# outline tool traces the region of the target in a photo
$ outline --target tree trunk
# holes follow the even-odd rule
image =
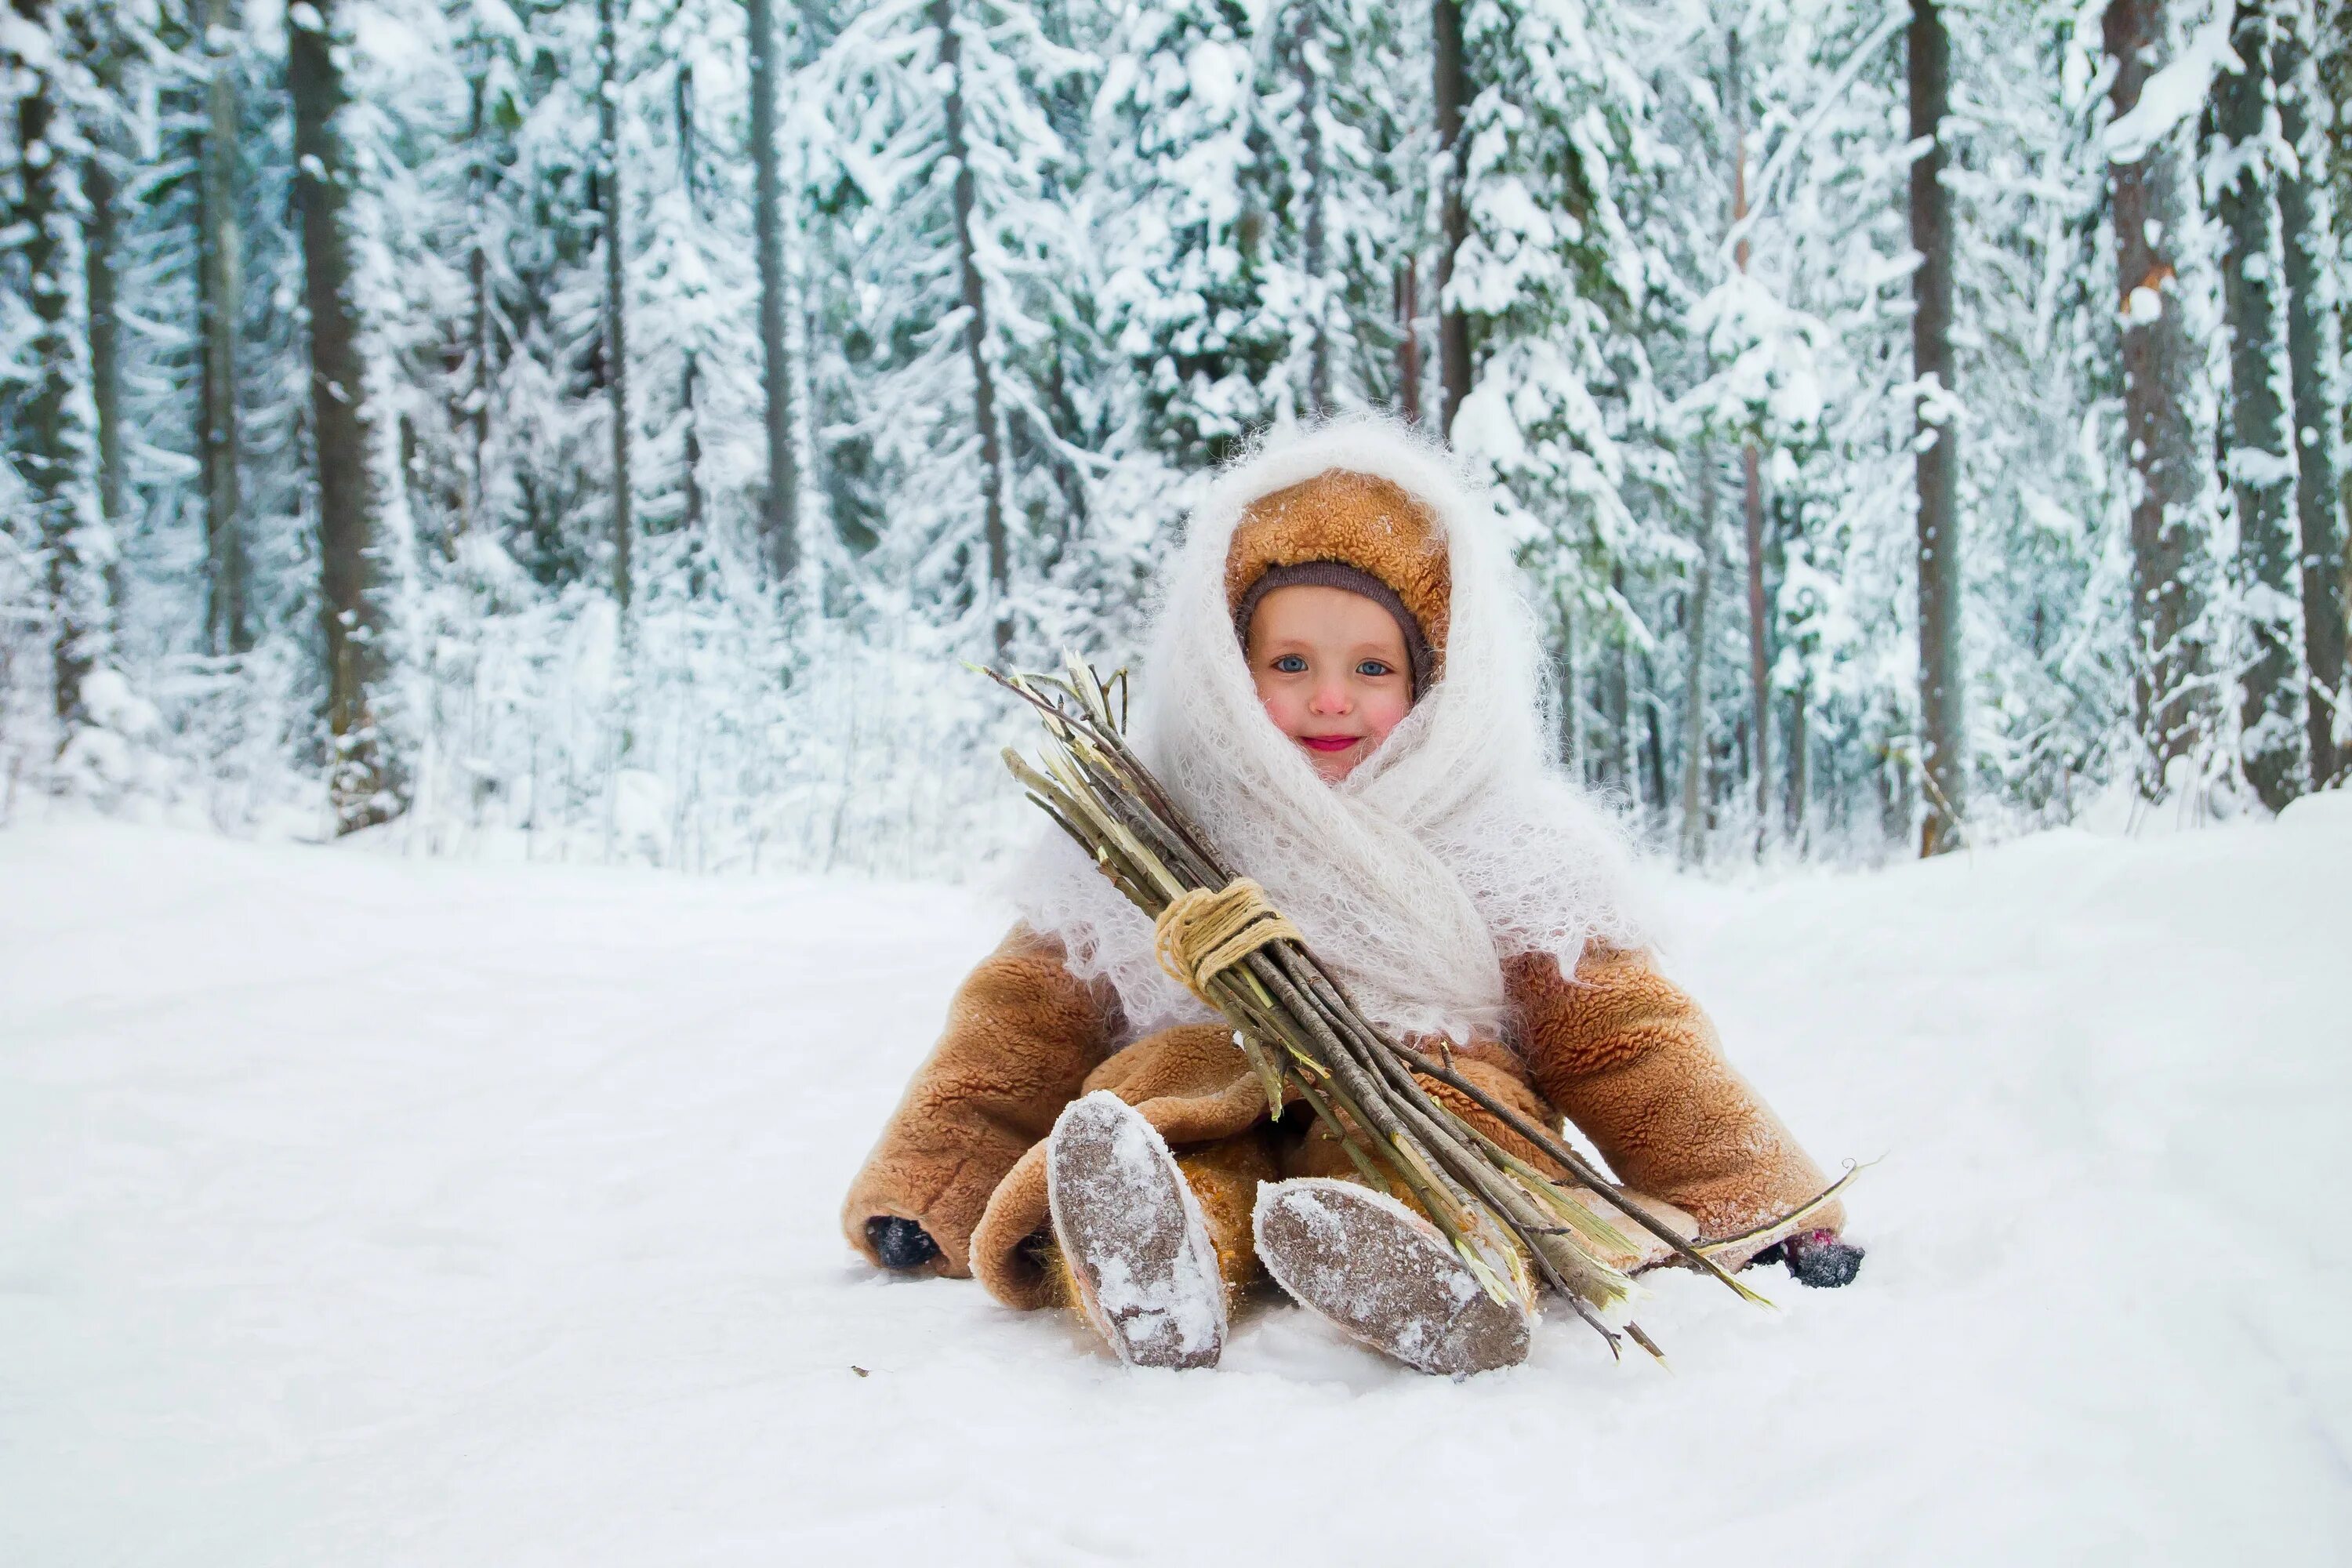
[[[1559,759],[1564,769],[1576,772],[1581,749],[1580,745],[1581,705],[1574,641],[1574,618],[1570,601],[1564,585],[1556,582],[1554,588],[1557,636],[1554,650],[1554,672],[1561,695],[1561,707]]]
[[[389,819],[398,807],[373,706],[384,678],[379,563],[375,552],[379,505],[370,458],[373,447],[373,411],[367,404],[347,211],[353,168],[336,121],[348,104],[348,89],[337,56],[349,43],[334,37],[335,0],[310,0],[316,22],[289,21],[288,77],[293,120],[294,196],[301,235],[309,324],[313,437],[317,474],[321,584],[321,618],[328,677],[328,721],[336,753],[330,795],[340,833]]]
[[[1459,255],[1466,241],[1467,221],[1465,194],[1466,148],[1463,144],[1464,114],[1469,100],[1460,0],[1433,0],[1433,95],[1438,142],[1442,232],[1436,281],[1439,309],[1440,433],[1450,439],[1454,421],[1472,387],[1471,344],[1467,316],[1448,296]]]
[[[940,63],[948,86],[946,114],[947,156],[955,167],[952,203],[962,302],[966,314],[966,340],[974,384],[975,417],[982,446],[985,547],[995,652],[1000,660],[1009,658],[1013,637],[1003,443],[998,423],[993,374],[986,351],[988,335],[986,302],[972,233],[977,182],[970,165],[960,43],[950,0],[931,0],[930,16],[940,34]]]
[[[1769,836],[1770,814],[1769,714],[1770,610],[1766,590],[1764,515],[1761,489],[1759,452],[1752,438],[1742,445],[1743,508],[1751,697],[1752,766],[1757,814],[1756,847],[1760,854]]]
[[[698,356],[690,351],[684,359],[681,392],[684,419],[682,464],[683,468],[683,502],[681,524],[698,551],[705,521],[706,504],[698,473],[703,456],[699,422]]]
[[[1787,804],[1787,828],[1790,840],[1801,847],[1806,824],[1809,788],[1808,769],[1808,688],[1801,680],[1791,691],[1790,720],[1788,735],[1789,773]]]
[[[1654,821],[1663,821],[1667,810],[1667,802],[1661,714],[1662,705],[1658,700],[1654,664],[1649,651],[1645,649],[1643,658],[1644,740],[1643,752],[1644,764],[1643,798]]]
[[[2297,478],[2283,394],[2286,391],[2284,307],[2273,174],[2260,145],[2263,135],[2270,68],[2268,5],[2257,0],[2237,6],[2231,43],[2244,69],[2221,75],[2214,86],[2215,130],[2241,159],[2217,196],[2217,214],[2226,235],[2222,295],[2230,335],[2231,410],[2227,471],[2238,521],[2238,563],[2249,642],[2241,689],[2242,766],[2257,796],[2274,812],[2301,793],[2307,778],[2295,546],[2290,512]]]
[[[86,205],[84,268],[92,405],[95,427],[97,493],[100,517],[111,536],[119,539],[125,514],[128,483],[123,450],[122,387],[117,275],[121,248],[120,183],[113,161],[117,154],[113,138],[95,135],[82,168],[83,198]],[[95,72],[102,97],[113,101],[120,93],[122,57],[120,40],[110,34],[92,44]],[[121,595],[116,561],[109,559],[107,601],[119,605]]]
[[[2311,54],[2310,13],[2293,12],[2276,41],[2275,70],[2283,137],[2296,151],[2296,169],[2280,172],[2278,192],[2287,299],[2287,338],[2298,467],[2296,489],[2304,654],[2310,679],[2306,727],[2311,789],[2327,788],[2342,773],[2346,763],[2334,737],[2346,697],[2347,606],[2342,593],[2345,566],[2339,426],[2343,410],[2336,320],[2328,306],[2326,275],[2336,241],[2335,215],[2324,173],[2326,148],[2318,126],[2333,117],[2320,93]]]
[[[1957,387],[1951,338],[1953,312],[1953,221],[1950,194],[1940,180],[1949,154],[1940,137],[1949,108],[1949,42],[1937,0],[1913,0],[1907,54],[1911,137],[1928,148],[1910,167],[1911,245],[1923,259],[1915,276],[1914,372],[1925,384],[1916,421],[1922,445],[1916,454],[1922,775],[1929,797],[1922,826],[1921,855],[1940,854],[1957,847],[1966,789],[1960,635],[1961,541],[1958,500],[1958,432],[1937,400]]]
[[[12,34],[2,57],[14,89],[18,149],[43,149],[47,157],[22,157],[13,227],[24,250],[27,299],[36,326],[10,451],[25,490],[26,506],[47,556],[47,589],[52,624],[52,699],[62,741],[85,720],[83,685],[108,651],[110,621],[103,575],[107,552],[90,468],[91,434],[82,421],[87,373],[85,323],[75,319],[81,291],[79,226],[68,220],[65,181],[73,163],[60,153],[71,140],[57,57],[46,49],[36,58],[20,52]],[[48,7],[40,0],[14,0],[17,28],[57,44]]]
[[[1699,526],[1696,563],[1692,574],[1688,616],[1690,644],[1685,692],[1681,859],[1685,866],[1697,864],[1704,857],[1706,839],[1706,805],[1705,776],[1707,750],[1706,718],[1706,675],[1707,643],[1707,617],[1716,519],[1716,479],[1712,444],[1702,439],[1698,451]]]
[[[2320,0],[2320,19],[2315,55],[2320,97],[2336,108],[2325,132],[2325,167],[2333,219],[2332,235],[2337,246],[2345,244],[2347,226],[2352,225],[2352,0]],[[2335,290],[2336,342],[2352,342],[2352,289],[2339,281]],[[2352,621],[2352,538],[2347,538],[2338,596],[2339,612]],[[2340,517],[2345,520],[2347,534],[2352,534],[2352,460],[2339,465]],[[2352,397],[2339,404],[2338,453],[2352,453]],[[2347,638],[2342,658],[2347,668],[2352,668],[2352,638]]]
[[[2199,745],[2201,714],[2191,686],[2203,673],[2202,650],[2190,640],[2204,606],[2191,569],[2198,542],[2189,515],[2199,490],[2196,444],[2189,410],[2196,360],[2180,309],[2173,249],[2181,228],[2180,163],[2176,136],[2152,143],[2136,162],[2108,164],[2118,272],[2119,330],[2128,453],[2133,470],[2131,513],[2134,705],[2143,756],[2137,781],[2142,799],[2160,797],[2168,765]],[[2164,33],[2164,0],[2112,0],[2104,17],[2105,46],[2115,65],[2110,110],[2117,120],[2137,107],[2144,83],[2154,72]]]
[[[625,210],[619,142],[618,0],[598,0],[599,126],[598,190],[602,202],[605,380],[611,432],[612,536],[612,594],[622,615],[624,646],[627,640],[627,619],[633,598],[633,552],[632,437],[628,411],[625,280]]]
[[[689,539],[689,592],[698,596],[702,589],[706,502],[699,468],[703,457],[698,352],[689,347],[683,356],[680,392],[682,423],[682,528]],[[697,133],[691,60],[679,61],[674,74],[674,106],[681,184],[688,212],[698,224],[702,220],[698,141]]]
[[[749,0],[755,246],[760,287],[759,328],[762,358],[767,482],[761,493],[759,528],[770,570],[778,584],[789,584],[798,563],[799,473],[792,404],[792,381],[786,330],[789,284],[784,245],[785,202],[778,137],[782,47],[777,36],[773,0]]]
[[[1624,574],[1622,564],[1612,568],[1612,584],[1617,604],[1610,623],[1611,647],[1606,655],[1602,674],[1604,712],[1611,730],[1608,750],[1615,783],[1630,798],[1638,796],[1638,754],[1632,717],[1631,648],[1622,618],[1624,608]]]
[[[1769,671],[1770,625],[1765,583],[1763,507],[1759,449],[1753,436],[1742,444],[1743,510],[1751,689],[1750,728],[1753,737],[1753,784],[1756,804],[1756,850],[1760,855],[1769,837],[1770,822]],[[1740,37],[1736,27],[1727,36],[1727,98],[1733,132],[1733,218],[1735,228],[1744,225],[1748,214],[1745,132],[1746,99]],[[1743,275],[1748,267],[1751,247],[1743,229],[1735,247],[1735,265]]]
[[[465,421],[469,432],[469,486],[459,527],[466,530],[480,523],[486,501],[486,470],[488,441],[492,347],[492,311],[488,271],[489,224],[476,222],[468,252],[470,372]],[[493,163],[488,145],[488,96],[489,66],[487,42],[478,36],[474,41],[478,52],[469,83],[469,187],[475,213],[486,213],[490,194]]]
[[[1400,333],[1398,362],[1401,416],[1408,423],[1417,425],[1422,421],[1422,362],[1418,314],[1418,258],[1409,255],[1397,272],[1396,295]]]
[[[1321,124],[1322,86],[1314,54],[1319,47],[1319,7],[1315,0],[1300,0],[1293,6],[1292,64],[1300,92],[1302,140],[1301,171],[1307,184],[1303,226],[1303,265],[1307,277],[1310,320],[1307,414],[1319,418],[1329,413],[1331,394],[1329,300],[1327,274],[1327,195]]]
[[[205,115],[197,163],[200,476],[205,502],[207,578],[207,630],[215,653],[240,653],[250,647],[247,556],[242,531],[241,441],[237,394],[238,342],[242,310],[241,238],[236,205],[239,135],[238,53],[234,36],[239,22],[230,0],[202,0],[201,18],[206,70]]]

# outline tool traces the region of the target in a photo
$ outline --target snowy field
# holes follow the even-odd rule
[[[0,1563],[24,1568],[110,1564],[488,1565],[1286,1562],[1370,1563],[2343,1563],[2352,1556],[2352,796],[2303,802],[2278,823],[2133,841],[2066,832],[1874,876],[1809,876],[1745,890],[1681,884],[1670,966],[1714,1009],[1737,1058],[1823,1159],[1885,1156],[1853,1193],[1854,1235],[1873,1250],[1855,1289],[1807,1294],[1773,1269],[1769,1315],[1691,1276],[1664,1277],[1642,1317],[1675,1365],[1618,1364],[1572,1320],[1547,1323],[1530,1365],[1456,1385],[1400,1372],[1282,1307],[1249,1318],[1217,1373],[1126,1373],[1064,1321],[1001,1310],[973,1283],[887,1280],[855,1261],[835,1230],[837,1198],[998,917],[974,896],[920,887],[732,882],[553,867],[434,863],[63,820],[0,833]]]

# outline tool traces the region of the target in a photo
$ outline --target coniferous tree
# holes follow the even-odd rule
[[[242,652],[251,646],[242,488],[239,402],[239,343],[244,309],[237,181],[242,127],[239,86],[238,21],[231,0],[199,0],[198,32],[205,72],[203,124],[197,137],[197,315],[201,368],[198,389],[198,444],[205,520],[208,629],[215,652]]]
[[[1687,614],[1688,640],[1684,710],[1680,854],[1685,866],[1696,864],[1704,856],[1706,838],[1706,658],[1716,521],[1717,479],[1712,445],[1702,437],[1696,447],[1697,530]]]
[[[127,107],[122,97],[127,51],[121,33],[122,16],[84,13],[77,17],[77,38],[91,69],[96,121],[88,132],[88,150],[82,161],[85,294],[99,507],[109,538],[120,542],[127,519],[128,473],[125,442],[119,278],[122,261],[122,205],[121,168],[125,161]],[[109,561],[109,603],[120,604],[119,552]]]
[[[2352,343],[2352,113],[2346,110],[2352,102],[2352,0],[2318,0],[2313,62],[2319,97],[2333,109],[2325,130],[2323,156],[2314,172],[2324,171],[2334,224],[2326,245],[2338,344]],[[2352,623],[2352,538],[2348,538],[2338,602],[2341,613]],[[2352,537],[2352,460],[2346,461],[2340,473],[2341,511],[2347,535]],[[2352,455],[2352,395],[2346,395],[2339,408],[2339,450]],[[2347,640],[2344,663],[2352,672],[2352,640]]]
[[[2241,68],[2224,71],[2214,87],[2214,121],[2218,141],[2214,201],[2228,242],[2221,273],[2229,329],[2230,416],[2226,469],[2236,515],[2238,592],[2246,640],[2240,676],[2241,763],[2259,799],[2274,811],[2302,791],[2309,772],[2305,742],[2301,633],[2293,512],[2298,468],[2288,429],[2284,262],[2279,237],[2277,187],[2279,159],[2271,79],[2273,16],[2268,0],[2240,0],[2230,37]]]
[[[0,44],[0,62],[16,84],[12,236],[16,265],[12,268],[30,364],[12,420],[9,458],[22,487],[24,518],[45,559],[51,705],[62,737],[91,718],[85,703],[88,683],[111,653],[112,620],[105,572],[113,548],[100,508],[90,398],[88,319],[81,226],[74,211],[76,179],[88,148],[77,120],[70,13],[42,0],[14,0],[14,24]]]
[[[2304,657],[2308,678],[2306,734],[2311,788],[2327,788],[2345,766],[2335,735],[2345,713],[2347,609],[2343,588],[2346,566],[2340,442],[2343,404],[2338,330],[2330,298],[2334,284],[2329,267],[2336,219],[2325,175],[2326,147],[2321,128],[2338,112],[2323,97],[2312,48],[2316,18],[2307,0],[2288,5],[2272,39],[2281,139],[2294,156],[2279,172],[2277,188],[2287,314],[2287,346],[2296,468],[2295,491]]]
[[[1587,19],[1541,4],[1484,0],[1465,11],[1465,73],[1478,88],[1464,114],[1465,232],[1445,292],[1476,358],[1449,430],[1454,447],[1492,477],[1544,597],[1572,611],[1554,635],[1597,645],[1597,658],[1583,662],[1597,686],[1564,693],[1571,731],[1581,729],[1583,702],[1597,701],[1609,744],[1590,756],[1595,778],[1617,787],[1630,774],[1619,746],[1633,693],[1617,689],[1625,659],[1652,635],[1620,586],[1624,570],[1652,571],[1662,547],[1658,535],[1640,529],[1625,498],[1634,485],[1668,486],[1655,424],[1660,414],[1643,330],[1662,287],[1663,259],[1633,225],[1655,174],[1650,92],[1625,63],[1624,42],[1599,13]]]
[[[1750,752],[1756,795],[1757,836],[1759,851],[1768,830],[1771,792],[1770,743],[1770,619],[1767,605],[1763,486],[1760,454],[1754,435],[1742,444],[1741,465],[1751,704]],[[1747,89],[1740,65],[1739,36],[1736,26],[1728,35],[1726,99],[1730,114],[1733,148],[1733,222],[1741,236],[1734,244],[1738,271],[1747,272],[1749,258],[1748,182]]]
[[[844,171],[845,236],[868,286],[836,328],[853,364],[846,424],[865,449],[866,485],[889,514],[880,540],[897,591],[984,626],[987,645],[1005,648],[1044,608],[1037,592],[1063,529],[1076,515],[1067,485],[1087,470],[1061,414],[1073,376],[1068,360],[1091,356],[1093,273],[1063,184],[1072,152],[1046,110],[1055,87],[1083,58],[1049,35],[1040,13],[992,0],[931,0],[922,7],[857,13],[833,40],[815,71],[840,113],[826,156]]]
[[[1124,12],[1111,38],[1116,55],[1129,64],[1108,81],[1103,110],[1109,131],[1102,167],[1113,201],[1107,248],[1108,331],[1139,381],[1145,437],[1150,447],[1181,471],[1223,460],[1248,432],[1273,418],[1280,405],[1279,369],[1289,353],[1288,333],[1268,302],[1274,256],[1271,178],[1255,103],[1257,42],[1247,8],[1223,0],[1169,5],[1137,5]]]
[[[2192,563],[2197,548],[2192,510],[2200,485],[2189,384],[2196,370],[2179,282],[2179,245],[2183,227],[2179,136],[2168,131],[2110,150],[2109,182],[2114,217],[2126,441],[2132,475],[2130,508],[2135,710],[2143,761],[2136,772],[2142,796],[2154,800],[2162,792],[2166,767],[2197,747],[2199,706],[2190,686],[2203,672],[2195,630],[2203,611]],[[2110,93],[2115,122],[2123,123],[2138,110],[2142,87],[2162,62],[2165,10],[2159,0],[2112,0],[2104,16],[2104,45],[2115,66]]]
[[[1013,633],[1004,443],[997,405],[996,369],[992,360],[988,302],[979,258],[974,221],[978,197],[963,63],[964,43],[952,0],[931,0],[930,17],[937,35],[940,72],[945,79],[942,139],[943,165],[951,183],[950,207],[956,269],[971,380],[973,416],[981,468],[982,540],[986,563],[986,588],[996,654],[1000,660],[1008,658]]]
[[[1915,277],[1914,363],[1920,383],[1917,484],[1921,772],[1934,799],[1923,823],[1921,853],[1929,856],[1957,847],[1965,804],[1965,689],[1962,679],[1960,608],[1962,571],[1957,422],[1951,400],[1957,394],[1952,341],[1954,231],[1950,194],[1942,181],[1949,158],[1945,138],[1949,107],[1950,40],[1938,0],[1912,0],[1908,49],[1911,132],[1926,148],[1911,164],[1911,213],[1913,247],[1922,258]]]
[[[1318,418],[1331,410],[1333,395],[1332,363],[1331,275],[1328,239],[1330,182],[1324,142],[1327,59],[1320,30],[1321,8],[1317,0],[1293,0],[1291,25],[1286,43],[1297,99],[1297,117],[1301,128],[1298,202],[1303,208],[1301,268],[1305,287],[1308,368],[1305,412]]]
[[[1469,148],[1465,121],[1473,89],[1469,79],[1463,0],[1433,0],[1433,100],[1439,163],[1438,184],[1437,263],[1434,271],[1438,317],[1439,432],[1450,437],[1461,406],[1470,395],[1474,376],[1470,320],[1454,284],[1468,237],[1469,207],[1465,193]]]
[[[379,724],[383,689],[389,678],[380,532],[381,499],[372,458],[376,437],[354,288],[356,267],[350,221],[353,164],[340,120],[351,103],[341,58],[350,47],[337,0],[316,0],[289,15],[287,74],[293,117],[294,197],[299,217],[309,341],[311,450],[315,474],[320,582],[320,612],[325,655],[328,726],[334,749],[330,791],[337,828],[346,832],[387,819],[398,810],[392,764]]]
[[[596,173],[604,284],[603,316],[603,373],[607,399],[611,463],[610,534],[612,593],[622,616],[625,647],[634,584],[632,568],[635,532],[632,488],[633,432],[630,420],[626,271],[628,268],[626,211],[620,127],[620,100],[622,90],[620,0],[598,0],[598,149]]]
[[[754,246],[759,279],[758,326],[762,374],[762,424],[766,450],[766,479],[761,493],[760,530],[772,572],[779,582],[790,581],[798,563],[800,478],[793,407],[793,374],[786,329],[789,309],[785,244],[786,216],[778,106],[788,54],[778,30],[772,0],[748,0],[751,157],[755,180]]]
[[[1549,638],[1565,759],[1648,821],[1675,805],[1685,856],[1785,831],[1793,852],[1873,855],[1963,808],[1986,837],[2065,817],[2119,776],[2202,814],[2252,792],[2221,742],[2280,726],[2212,721],[2242,686],[2234,650],[2262,614],[2295,616],[2293,738],[2325,779],[2341,693],[2341,396],[2331,374],[2346,273],[2343,119],[2315,107],[2346,73],[2341,4],[2265,0],[2270,113],[2192,174],[2183,154],[2236,16],[2117,0],[2105,19],[2007,0],[1932,11],[1948,38],[1950,111],[1916,161],[1902,35],[1916,17],[1844,0],[1753,0],[1738,14],[1738,81],[1724,79],[1729,17],[1691,0],[1588,8],[1507,0],[1398,9],[1367,0],[823,3],[340,0],[340,6],[39,5],[67,171],[28,193],[64,223],[6,226],[0,311],[0,765],[21,766],[25,712],[54,734],[55,604],[94,582],[100,680],[75,722],[143,724],[125,689],[166,693],[141,776],[200,781],[225,821],[328,782],[343,826],[412,805],[425,834],[463,812],[593,828],[606,852],[670,832],[784,836],[794,857],[900,856],[985,785],[881,805],[876,682],[899,703],[949,652],[1131,644],[1162,547],[1209,468],[1269,424],[1364,406],[1429,411],[1494,490]],[[2216,389],[2229,389],[2225,200],[2244,166],[2269,183],[2278,313],[2271,364],[2294,508],[2265,587]],[[1924,381],[1912,186],[1927,172],[1948,205],[1948,354]],[[98,527],[52,550],[35,458],[57,371],[81,437],[69,482]],[[1954,596],[1968,624],[1967,705],[1943,703],[1974,805],[1934,773],[1933,624]],[[341,54],[338,109],[239,89],[284,63],[306,97],[317,25],[413,42]],[[1922,573],[1922,435],[1969,529],[1966,573]],[[75,360],[47,355],[26,244],[55,238]],[[982,765],[983,703],[945,696],[909,721]],[[244,546],[242,637],[224,630],[225,548]],[[340,738],[329,770],[300,757],[320,706]],[[323,190],[343,252],[311,244]],[[808,591],[774,594],[786,543]]]

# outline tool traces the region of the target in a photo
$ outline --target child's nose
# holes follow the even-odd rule
[[[1317,683],[1310,702],[1310,710],[1319,714],[1338,714],[1346,712],[1350,703],[1348,689],[1345,680],[1333,678],[1321,680]]]

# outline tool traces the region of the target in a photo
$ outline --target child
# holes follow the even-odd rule
[[[1705,1015],[1652,967],[1628,892],[1627,862],[1604,819],[1549,763],[1542,735],[1537,637],[1491,510],[1439,453],[1404,426],[1366,418],[1275,438],[1218,478],[1173,563],[1140,683],[1136,749],[1230,864],[1260,882],[1368,1016],[1398,1037],[1448,1039],[1458,1068],[1490,1095],[1552,1128],[1565,1111],[1643,1205],[1686,1236],[1738,1237],[1803,1205],[1827,1184],[1777,1118],[1722,1058]],[[1299,1302],[1408,1365],[1460,1374],[1523,1360],[1529,1324],[1487,1298],[1423,1217],[1359,1183],[1342,1147],[1295,1100],[1276,1121],[1225,1022],[1160,969],[1150,922],[1055,829],[1025,861],[1016,889],[1024,920],[958,991],[943,1037],[918,1072],[849,1193],[843,1221],[853,1247],[892,1269],[977,1277],[1007,1305],[1074,1307],[1132,1364],[1203,1365],[1218,1359],[1232,1298],[1269,1273]],[[1785,1235],[1766,1229],[1721,1259],[1734,1267],[1772,1249],[1808,1284],[1844,1284],[1859,1264],[1832,1203]],[[1431,1093],[1524,1160],[1550,1163],[1465,1095],[1424,1079]],[[1643,1268],[1671,1255],[1655,1247],[1622,1263]]]

